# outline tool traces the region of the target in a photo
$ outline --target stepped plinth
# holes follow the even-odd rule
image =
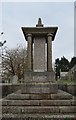
[[[68,93],[64,92],[60,90],[58,90],[58,93],[51,94],[39,93],[41,94],[37,93],[33,93],[29,94],[27,93],[22,94],[21,91],[13,93],[9,95],[4,99],[2,100],[2,104],[3,106],[2,111],[3,115],[2,120],[29,120],[27,119],[32,120],[63,120],[67,119],[71,120],[75,118],[76,118],[76,111],[75,100],[74,100],[72,95]]]

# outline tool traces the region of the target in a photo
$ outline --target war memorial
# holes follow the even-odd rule
[[[25,76],[24,83],[20,85],[20,90],[14,93],[10,94],[4,98],[3,97],[2,104],[2,120],[74,120],[75,117],[76,119],[76,112],[74,96],[68,93],[58,89],[58,85],[55,79],[55,74],[52,68],[52,42],[54,41],[58,28],[59,27],[44,27],[44,26],[40,17],[36,26],[37,27],[23,27],[21,28],[23,32],[25,38],[27,42],[27,60],[28,68],[26,72],[25,70]]]

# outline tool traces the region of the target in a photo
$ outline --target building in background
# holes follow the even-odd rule
[[[68,75],[68,80],[72,80],[70,81],[75,80],[76,80],[76,65],[74,65],[69,71],[67,75]]]

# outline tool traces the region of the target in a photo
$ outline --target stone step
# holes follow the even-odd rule
[[[58,91],[58,85],[56,83],[52,83],[46,82],[48,83],[27,83],[23,85],[21,90],[23,94],[24,93],[57,93]]]
[[[23,83],[20,85],[25,86],[42,86],[47,85],[45,86],[53,85],[57,85],[57,83],[53,82],[31,82],[33,83],[29,82],[27,83]]]
[[[52,114],[14,114],[14,116],[11,112],[10,114],[3,114],[3,118],[0,120],[75,120],[76,116],[76,114],[73,113],[69,114],[57,114],[59,115],[54,114],[50,115]]]
[[[58,113],[56,114],[61,113],[76,113],[76,106],[30,106],[32,107],[28,106],[4,106],[3,105],[2,110],[3,115],[4,113],[8,113],[11,114],[9,113],[18,114],[30,114],[28,113],[32,114],[36,114],[37,113],[38,114],[45,113],[49,114],[47,113]]]
[[[31,106],[29,107],[34,106],[74,106],[75,104],[75,100],[2,100],[2,106]]]
[[[25,81],[25,85],[27,83],[48,83],[46,82],[53,83],[58,83],[54,80],[51,80],[47,79],[49,80],[39,77],[37,77],[33,79],[29,79]]]
[[[61,90],[60,91],[59,89],[57,94],[43,94],[45,93],[39,94],[32,94],[34,93],[30,94],[21,94],[17,93],[19,94],[13,93],[11,94],[6,97],[6,99],[13,100],[56,100],[54,99],[59,100],[72,99],[73,96],[70,94]]]

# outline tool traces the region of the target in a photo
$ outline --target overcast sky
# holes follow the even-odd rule
[[[74,52],[74,3],[72,2],[53,2],[42,2],[38,3],[30,2],[29,3],[25,2],[15,2],[11,3],[7,2],[3,2],[2,5],[2,12],[1,10],[2,16],[2,29],[0,28],[1,33],[3,30],[4,34],[2,38],[3,40],[7,40],[6,46],[10,48],[16,48],[18,44],[19,45],[26,46],[26,42],[23,35],[21,28],[22,27],[26,26],[31,27],[35,26],[37,23],[38,18],[41,17],[42,19],[42,21],[45,27],[48,26],[58,26],[58,30],[54,41],[53,44],[53,62],[56,58],[64,56],[69,59],[71,59],[72,56],[73,58]]]
[[[76,58],[76,2],[75,0],[74,7],[75,5],[74,10],[74,55]]]

